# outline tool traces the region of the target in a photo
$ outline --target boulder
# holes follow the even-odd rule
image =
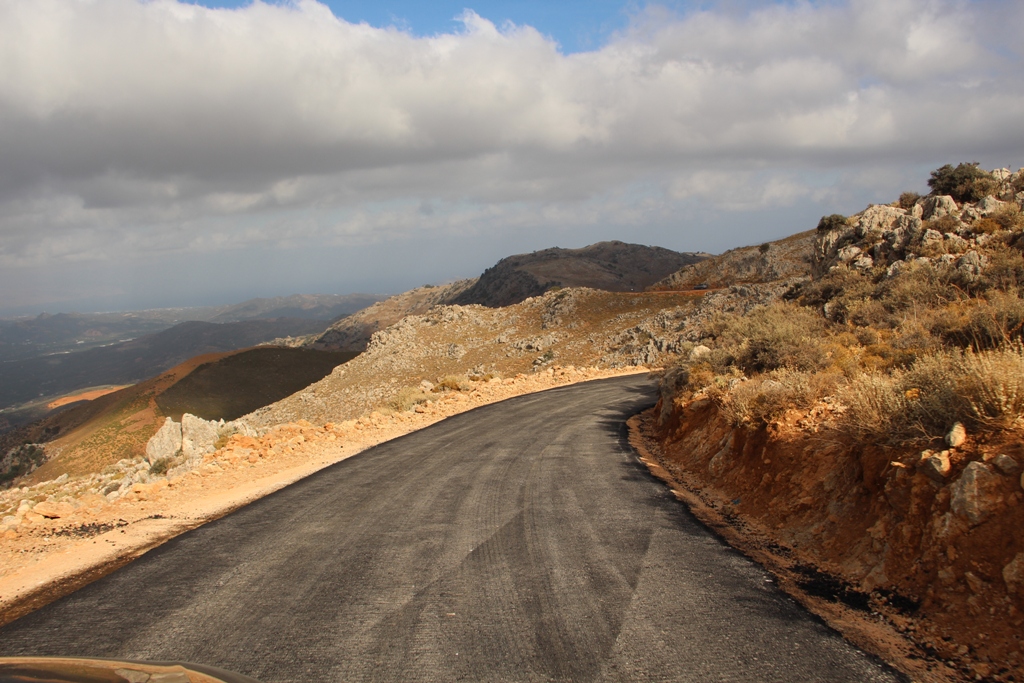
[[[218,439],[219,426],[217,422],[207,421],[187,413],[182,416],[181,428],[182,432],[182,445],[181,449],[183,457],[190,460],[215,451],[214,445]]]
[[[1002,576],[1008,591],[1011,595],[1019,593],[1024,596],[1024,552],[1017,554],[1002,570]]]
[[[980,524],[990,517],[1004,502],[999,492],[1000,484],[999,477],[987,464],[975,461],[968,464],[957,481],[952,485],[951,508],[953,512],[973,525]]]
[[[849,265],[856,270],[870,270],[874,265],[874,259],[869,255],[863,254],[856,259]]]
[[[921,242],[922,246],[928,246],[938,244],[942,244],[944,240],[943,235],[937,231],[932,229],[926,229],[921,237]]]
[[[922,202],[922,220],[930,220],[940,218],[947,215],[954,215],[958,213],[958,208],[953,198],[947,195],[931,196],[925,198]]]
[[[993,464],[999,471],[1008,476],[1012,476],[1021,470],[1019,463],[1013,458],[1004,454],[1000,454],[993,460]]]
[[[956,268],[966,275],[975,277],[980,275],[986,264],[987,260],[975,250],[970,250],[958,259],[955,264]]]
[[[898,220],[907,214],[904,210],[888,205],[873,205],[864,211],[855,225],[856,235],[861,238],[879,234],[888,229]]]
[[[181,424],[174,422],[169,416],[158,431],[151,437],[146,446],[146,460],[151,464],[164,458],[174,458],[182,449],[182,431]]]
[[[919,464],[919,470],[930,479],[940,484],[944,483],[950,472],[951,468],[948,451],[944,451],[937,454],[929,454],[926,450]]]
[[[862,252],[860,247],[853,245],[848,245],[838,250],[836,255],[839,261],[846,263],[853,260],[859,256]]]
[[[690,361],[696,361],[708,356],[711,354],[711,349],[704,345],[696,345],[691,351],[689,355]]]
[[[992,196],[987,196],[975,205],[976,210],[983,216],[987,216],[997,212],[1007,207],[1009,203],[1000,201]]]
[[[957,448],[965,442],[966,438],[966,431],[961,422],[956,422],[952,427],[945,437],[946,444],[951,448]]]
[[[51,519],[58,518],[62,516],[61,512],[58,508],[58,504],[50,501],[43,501],[33,506],[32,511],[41,516]]]

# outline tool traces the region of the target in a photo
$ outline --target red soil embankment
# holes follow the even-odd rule
[[[970,438],[955,450],[946,448],[951,468],[944,478],[926,476],[921,451],[894,451],[876,445],[852,443],[826,426],[831,407],[823,404],[808,412],[789,411],[781,421],[758,428],[731,426],[713,401],[699,399],[647,412],[638,426],[653,456],[652,470],[676,489],[697,515],[712,522],[730,542],[784,576],[781,583],[860,645],[876,652],[918,680],[1024,681],[1024,507],[1020,471],[1002,471],[996,462],[1011,470],[1013,463],[1024,463],[1024,445],[1017,439],[983,441]]]

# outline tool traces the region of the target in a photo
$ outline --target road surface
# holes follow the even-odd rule
[[[217,521],[180,536],[107,577],[0,630],[0,655],[72,655],[197,662],[233,670],[268,683],[304,682],[503,681],[896,681],[901,677],[847,643],[777,589],[767,573],[713,537],[639,464],[625,440],[625,419],[654,402],[654,384],[640,375],[554,389],[474,410],[352,457]]]

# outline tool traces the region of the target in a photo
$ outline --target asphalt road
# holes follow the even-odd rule
[[[636,376],[561,388],[478,409],[355,456],[215,522],[181,536],[94,584],[0,629],[0,655],[73,655],[198,662],[233,670],[268,683],[334,681],[744,681],[894,681],[900,677],[847,643],[779,591],[766,573],[712,536],[640,465],[625,440],[624,420],[654,400],[652,383]]]

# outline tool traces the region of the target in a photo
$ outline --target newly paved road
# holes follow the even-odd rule
[[[835,635],[776,589],[766,573],[711,536],[637,462],[625,441],[624,420],[654,400],[651,382],[636,376],[558,389],[475,410],[353,457],[218,521],[181,536],[104,579],[0,630],[0,655],[77,655],[199,662],[237,671],[268,683],[382,681],[898,681],[897,676]]]

